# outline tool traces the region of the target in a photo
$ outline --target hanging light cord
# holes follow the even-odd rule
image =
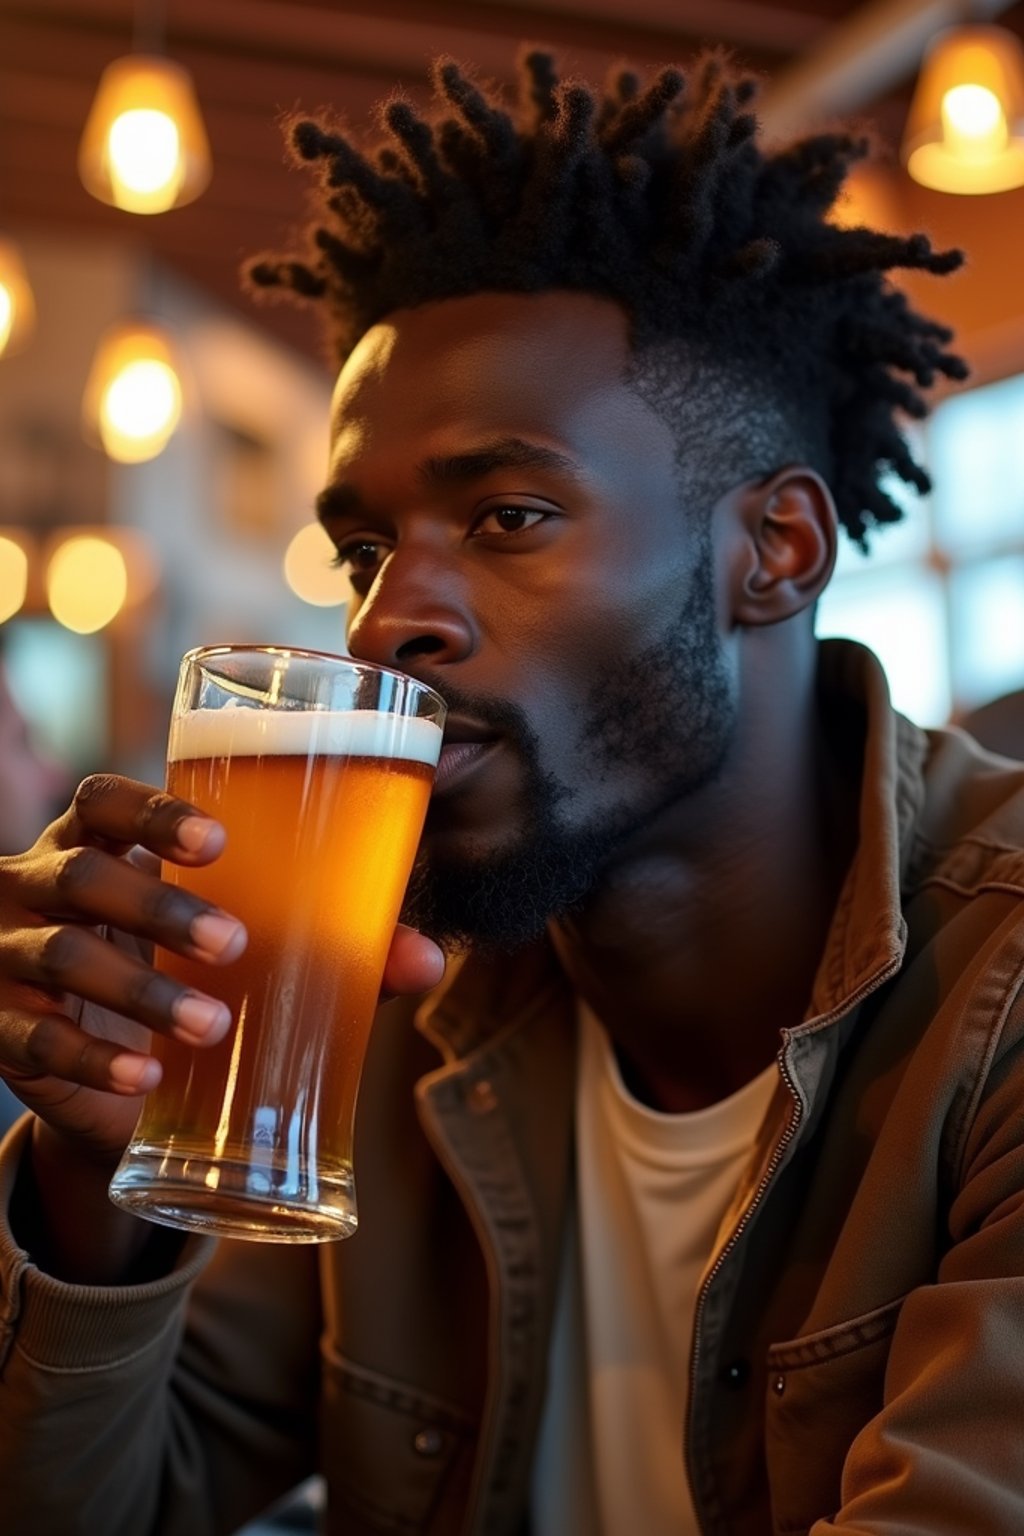
[[[164,52],[166,36],[166,0],[137,0],[133,32],[133,52],[145,54],[160,54]]]

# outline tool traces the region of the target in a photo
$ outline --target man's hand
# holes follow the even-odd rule
[[[150,1031],[174,1036],[200,1049],[221,1040],[231,1023],[228,1007],[216,998],[216,969],[239,957],[248,941],[241,921],[159,878],[159,859],[190,868],[213,862],[224,848],[224,829],[197,808],[146,785],[104,774],[83,781],[68,812],[50,826],[28,853],[0,860],[0,1075],[53,1132],[98,1163],[112,1166],[131,1137],[143,1094],[160,1082],[161,1066],[149,1053]],[[388,994],[423,991],[439,981],[445,964],[438,946],[409,928],[397,930],[385,975]],[[155,944],[210,965],[210,993],[194,991],[155,970],[150,962]]]

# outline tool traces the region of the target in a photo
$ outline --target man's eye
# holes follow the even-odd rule
[[[474,534],[512,534],[523,532],[550,515],[541,509],[511,505],[492,508],[484,514],[474,528]]]
[[[352,575],[370,572],[380,565],[385,557],[384,545],[368,540],[358,540],[338,548],[332,561],[334,567],[349,570]]]

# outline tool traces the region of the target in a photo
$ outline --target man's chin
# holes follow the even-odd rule
[[[537,939],[544,931],[550,917],[554,915],[541,891],[525,889],[522,874],[503,856],[476,851],[476,856],[458,858],[433,856],[419,861],[410,882],[402,912],[402,921],[425,932],[449,954],[472,949],[485,952],[510,953]]]
[[[517,839],[489,849],[480,839],[462,845],[458,857],[431,838],[412,875],[402,919],[423,930],[449,952],[470,948],[501,953],[511,953],[538,939],[553,919],[577,912],[600,878],[617,839],[609,826],[597,834],[587,831],[565,831],[550,818]]]

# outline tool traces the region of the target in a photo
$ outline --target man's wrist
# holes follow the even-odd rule
[[[9,1223],[16,1241],[40,1270],[65,1283],[91,1285],[138,1284],[157,1277],[172,1268],[182,1244],[181,1235],[165,1231],[117,1209],[109,1200],[108,1187],[118,1159],[107,1155],[92,1154],[36,1119],[12,1192]]]

